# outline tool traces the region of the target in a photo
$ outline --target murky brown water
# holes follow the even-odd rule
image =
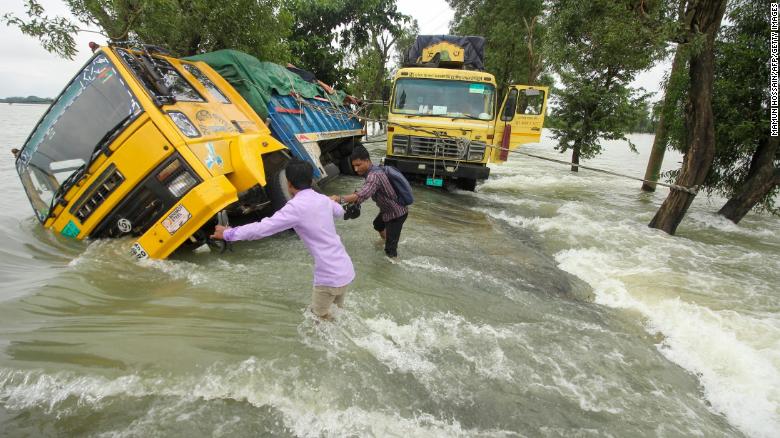
[[[447,193],[418,187],[400,247],[402,264],[387,264],[369,223],[377,208],[367,203],[360,219],[337,224],[359,275],[335,324],[317,325],[303,313],[310,297],[311,261],[294,234],[236,245],[233,254],[183,254],[166,261],[135,262],[127,253],[128,241],[75,242],[41,229],[33,216],[7,153],[0,153],[0,182],[5,189],[0,223],[0,436],[661,436],[773,436],[780,428],[780,239],[778,218],[750,214],[739,227],[712,214],[721,202],[698,199],[675,238],[645,227],[667,192],[640,194],[637,183],[586,172],[571,175],[565,166],[515,156],[474,193]],[[5,134],[4,150],[22,143],[45,107],[0,104],[0,127]],[[641,175],[652,136],[636,136],[641,155],[631,154],[623,144],[609,143],[604,156],[588,164]],[[345,192],[361,184],[358,178],[342,178],[326,188],[327,193]],[[548,140],[527,150],[557,157]]]

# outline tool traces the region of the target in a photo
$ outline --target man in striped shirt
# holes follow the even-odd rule
[[[355,193],[344,196],[332,195],[332,199],[340,203],[361,203],[370,198],[374,200],[381,211],[373,221],[374,228],[385,242],[385,254],[393,260],[397,257],[397,248],[403,225],[408,216],[408,208],[399,203],[397,195],[386,173],[378,166],[373,164],[367,151],[364,146],[358,145],[354,149],[350,157],[353,168],[358,175],[364,176],[366,180],[362,187]]]

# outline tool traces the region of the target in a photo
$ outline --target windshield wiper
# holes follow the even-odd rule
[[[80,166],[63,181],[55,192],[51,202],[49,206],[49,210],[46,219],[48,219],[53,216],[55,204],[60,204],[65,193],[82,178],[85,172],[88,167],[88,163],[85,163]]]
[[[118,132],[122,131],[134,118],[135,113],[131,112],[121,120],[112,128],[106,132],[96,144],[90,156],[87,167],[95,160],[100,153],[104,153],[106,156],[110,156],[111,152],[108,146]]]
[[[51,202],[47,219],[53,215],[54,206],[62,201],[65,193],[74,185],[81,181],[87,170],[102,152],[108,157],[110,153],[108,146],[116,134],[124,129],[128,125],[130,121],[134,120],[135,113],[130,113],[105,134],[97,143],[93,149],[88,161],[81,165],[62,182],[56,191]]]
[[[464,118],[472,119],[474,120],[487,121],[476,116],[474,116],[470,114],[463,114],[462,116],[452,117],[451,120],[454,121],[457,119]]]

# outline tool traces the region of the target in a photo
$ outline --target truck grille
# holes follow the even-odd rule
[[[90,187],[74,204],[69,211],[83,223],[89,218],[92,214],[110,195],[124,180],[123,176],[117,169],[113,162],[108,169],[106,169]]]
[[[148,230],[167,211],[174,206],[190,187],[174,194],[171,188],[177,175],[189,174],[196,184],[201,181],[178,153],[174,153],[136,185],[109,214],[107,214],[94,230],[90,234],[91,238],[117,237],[127,234],[139,236]],[[178,161],[179,167],[171,164]],[[179,173],[184,169],[187,173]]]
[[[486,149],[486,144],[482,142],[454,139],[456,138],[445,138],[414,136],[395,135],[392,140],[393,152],[395,154],[418,156],[435,157],[450,159],[473,160],[482,160]]]

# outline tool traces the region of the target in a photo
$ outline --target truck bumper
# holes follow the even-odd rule
[[[154,225],[135,242],[131,250],[131,254],[138,258],[148,258],[163,259],[167,257],[210,219],[227,206],[238,199],[235,187],[229,182],[225,176],[221,175],[205,181],[191,190],[177,203]]]
[[[458,178],[478,180],[483,180],[488,178],[491,169],[484,164],[478,164],[450,161],[407,158],[389,156],[384,159],[384,164],[395,167],[405,175],[417,175],[424,177],[435,175],[442,178]]]

